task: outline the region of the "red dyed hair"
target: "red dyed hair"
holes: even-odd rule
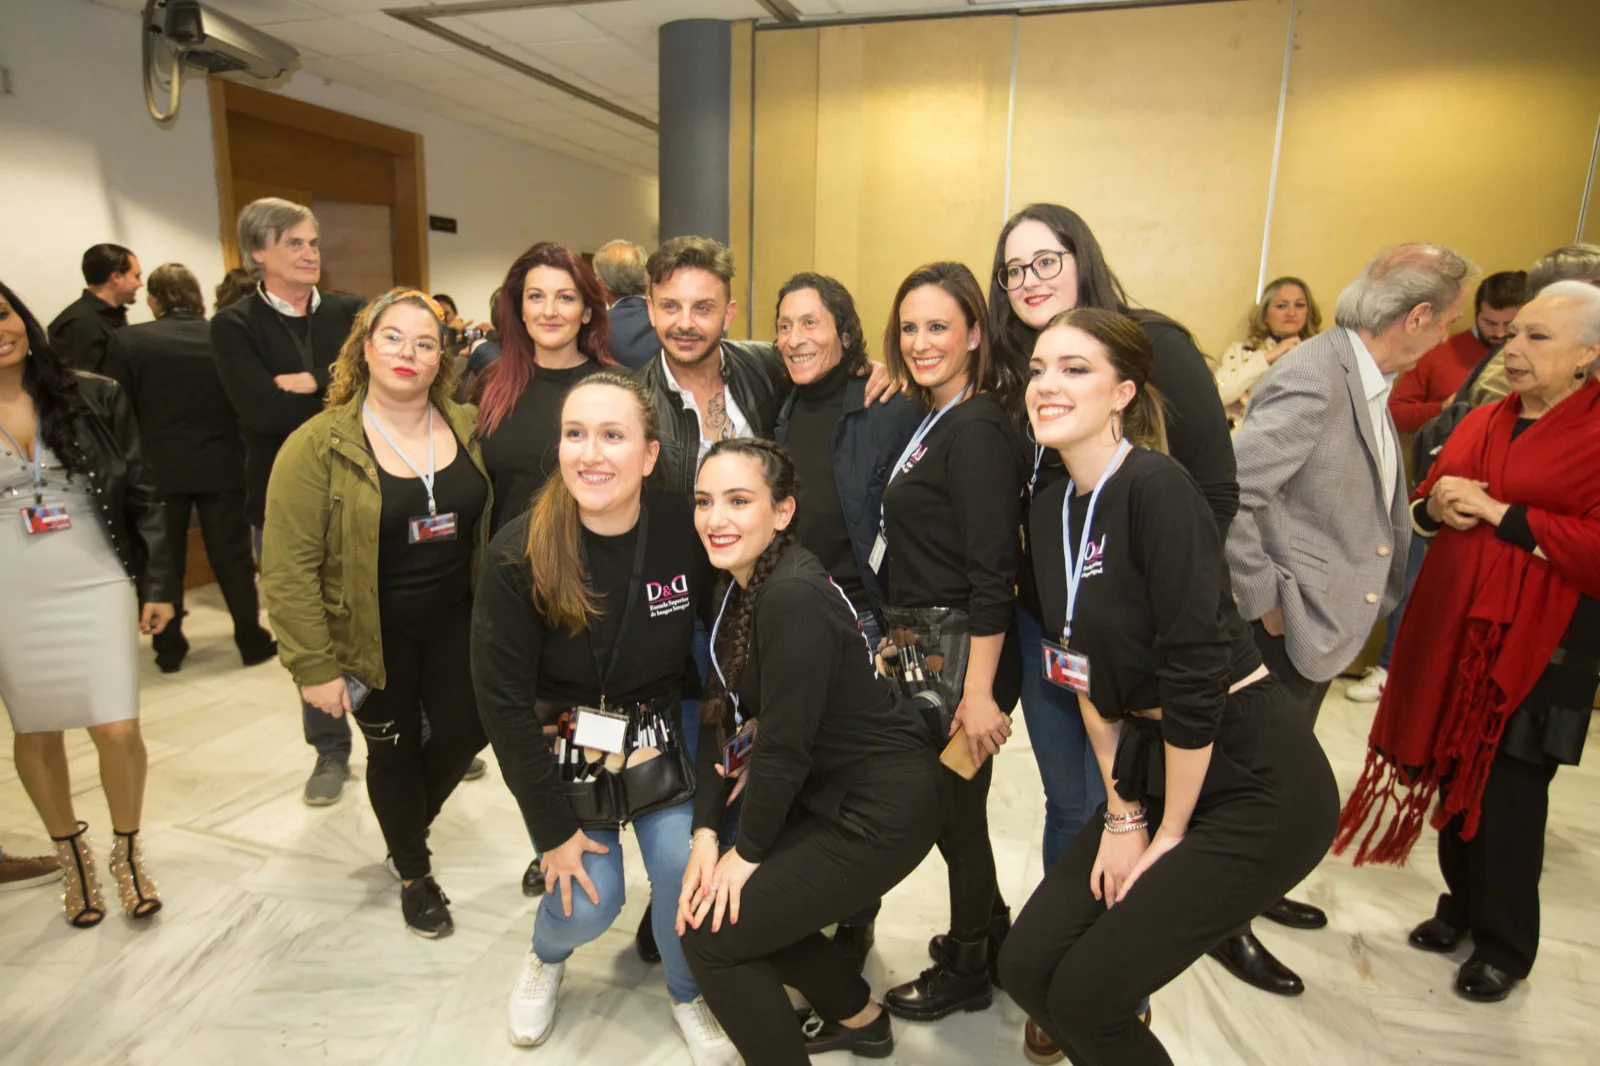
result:
[[[517,402],[536,372],[535,347],[522,319],[523,290],[527,274],[538,265],[565,271],[571,278],[587,310],[591,311],[590,321],[580,326],[576,347],[586,358],[605,366],[617,365],[609,353],[610,331],[607,309],[607,292],[587,262],[569,247],[552,242],[539,242],[522,254],[510,267],[496,305],[494,324],[501,337],[502,354],[484,373],[478,395],[480,437],[491,435]]]

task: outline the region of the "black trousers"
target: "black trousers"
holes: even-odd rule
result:
[[[1471,930],[1475,956],[1517,978],[1527,978],[1536,957],[1540,931],[1539,884],[1543,864],[1549,788],[1558,765],[1554,762],[1534,763],[1500,752],[1493,759],[1482,799],[1478,829],[1472,840],[1461,839],[1465,814],[1454,817],[1438,835],[1438,860],[1448,891],[1440,896],[1435,916],[1455,928]]]
[[[952,939],[969,942],[986,940],[998,895],[997,877],[987,819],[987,801],[992,781],[995,757],[987,758],[971,782],[941,767],[941,782],[946,794],[945,817],[936,843],[947,868],[951,918],[949,932]]]
[[[1298,672],[1287,653],[1285,637],[1270,635],[1259,620],[1251,623],[1254,639],[1266,665],[1296,706],[1302,710],[1313,727],[1318,719],[1323,701],[1331,685],[1331,679],[1319,682],[1310,680]]]
[[[1275,681],[1265,680],[1230,697],[1202,791],[1183,841],[1148,868],[1121,902],[1109,909],[1090,893],[1090,876],[1103,834],[1098,816],[1076,837],[1023,908],[1001,953],[1000,967],[1003,986],[1077,1066],[1164,1066],[1172,1061],[1158,1038],[1135,1017],[1136,1006],[1313,869],[1332,842],[1340,808],[1330,765],[1303,718],[1288,711],[1289,697]],[[1149,770],[1127,775],[1134,782],[1162,775],[1159,724],[1127,718],[1121,743],[1140,745],[1147,756],[1131,763]],[[1160,818],[1159,799],[1145,793],[1153,831]]]
[[[372,691],[355,715],[368,749],[367,785],[370,799],[392,858],[403,880],[414,880],[430,873],[428,829],[473,759],[488,743],[477,710],[470,670],[470,598],[456,608],[422,621],[382,628],[386,685]],[[423,744],[423,710],[425,706],[430,735]]]
[[[704,998],[747,1063],[765,1066],[804,1066],[808,1061],[800,1028],[784,986],[795,987],[823,1019],[836,1022],[860,1013],[870,1001],[870,988],[821,930],[859,911],[903,880],[929,852],[940,826],[939,769],[931,752],[854,768],[835,810],[818,810],[823,804],[796,806],[776,843],[742,890],[740,920],[712,933],[709,916],[698,930],[689,927],[681,940],[687,960]]]
[[[273,638],[259,623],[259,605],[252,554],[250,527],[245,514],[244,495],[243,491],[202,494],[162,493],[161,498],[165,506],[167,537],[179,576],[185,572],[191,511],[197,511],[206,555],[233,621],[235,643],[244,655],[264,651]],[[189,646],[182,632],[184,611],[182,590],[178,591],[174,620],[151,641],[158,656],[186,654]]]

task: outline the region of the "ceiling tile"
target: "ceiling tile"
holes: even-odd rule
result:
[[[348,16],[348,20],[362,26],[373,33],[388,38],[405,46],[423,51],[454,50],[457,46],[445,39],[417,28],[383,13]]]
[[[300,0],[204,0],[207,6],[255,27],[266,27],[277,23],[326,17],[328,12]]]
[[[371,56],[353,57],[347,61],[354,65],[406,84],[427,85],[466,78],[470,75],[457,60],[455,55],[447,53],[408,51],[398,51],[393,53]]]
[[[576,71],[592,71],[609,68],[626,69],[654,68],[654,60],[636,48],[615,36],[601,40],[573,41],[525,46],[529,52],[545,60]]]
[[[560,92],[526,77],[515,82],[479,77],[468,77],[437,82],[428,86],[429,91],[459,103],[475,106],[486,106],[496,104],[512,104],[522,102],[565,97]]]
[[[489,44],[528,44],[597,39],[605,36],[594,24],[564,8],[542,8],[481,14],[468,17],[440,19],[441,24]]]
[[[270,33],[298,47],[309,49],[320,54],[342,58],[354,56],[376,55],[394,51],[395,45],[392,39],[373,32],[366,27],[344,18],[329,17],[317,19],[274,24]]]
[[[585,80],[600,87],[603,91],[597,94],[606,97],[643,95],[658,89],[659,75],[656,69],[643,69],[623,70],[602,68],[580,68]]]

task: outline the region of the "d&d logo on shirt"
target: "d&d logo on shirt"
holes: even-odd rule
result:
[[[686,574],[680,574],[664,582],[646,582],[647,601],[649,606],[649,618],[654,619],[689,609],[690,605],[689,585]]]
[[[1103,534],[1097,543],[1091,540],[1088,546],[1082,576],[1086,578],[1102,574],[1104,570],[1104,555],[1107,535]]]

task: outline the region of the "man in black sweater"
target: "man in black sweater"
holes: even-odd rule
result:
[[[180,574],[185,568],[191,510],[197,510],[207,558],[233,619],[235,643],[247,667],[274,657],[277,644],[261,625],[244,496],[245,455],[238,417],[219,379],[200,287],[193,273],[180,264],[164,264],[151,273],[147,299],[155,321],[127,327],[111,336],[104,371],[122,384],[137,413],[145,458],[165,503],[168,536]],[[180,594],[174,620],[153,639],[158,667],[167,674],[178,670],[190,647],[182,632],[183,606]]]
[[[267,484],[276,455],[289,434],[321,410],[331,368],[364,303],[358,296],[319,293],[321,267],[318,223],[309,208],[285,200],[269,198],[254,201],[241,211],[238,222],[238,243],[245,266],[259,279],[256,291],[216,314],[210,330],[220,378],[241,422],[246,449],[246,509],[259,553]],[[306,704],[302,708],[305,739],[319,754],[303,794],[306,804],[323,807],[338,801],[347,778],[351,741],[348,724]]]
[[[48,334],[53,352],[69,367],[99,373],[104,372],[107,344],[113,332],[127,325],[127,307],[133,303],[143,283],[141,265],[131,251],[119,245],[104,243],[93,246],[83,254],[81,269],[87,286],[82,295],[59,314],[49,325]]]

